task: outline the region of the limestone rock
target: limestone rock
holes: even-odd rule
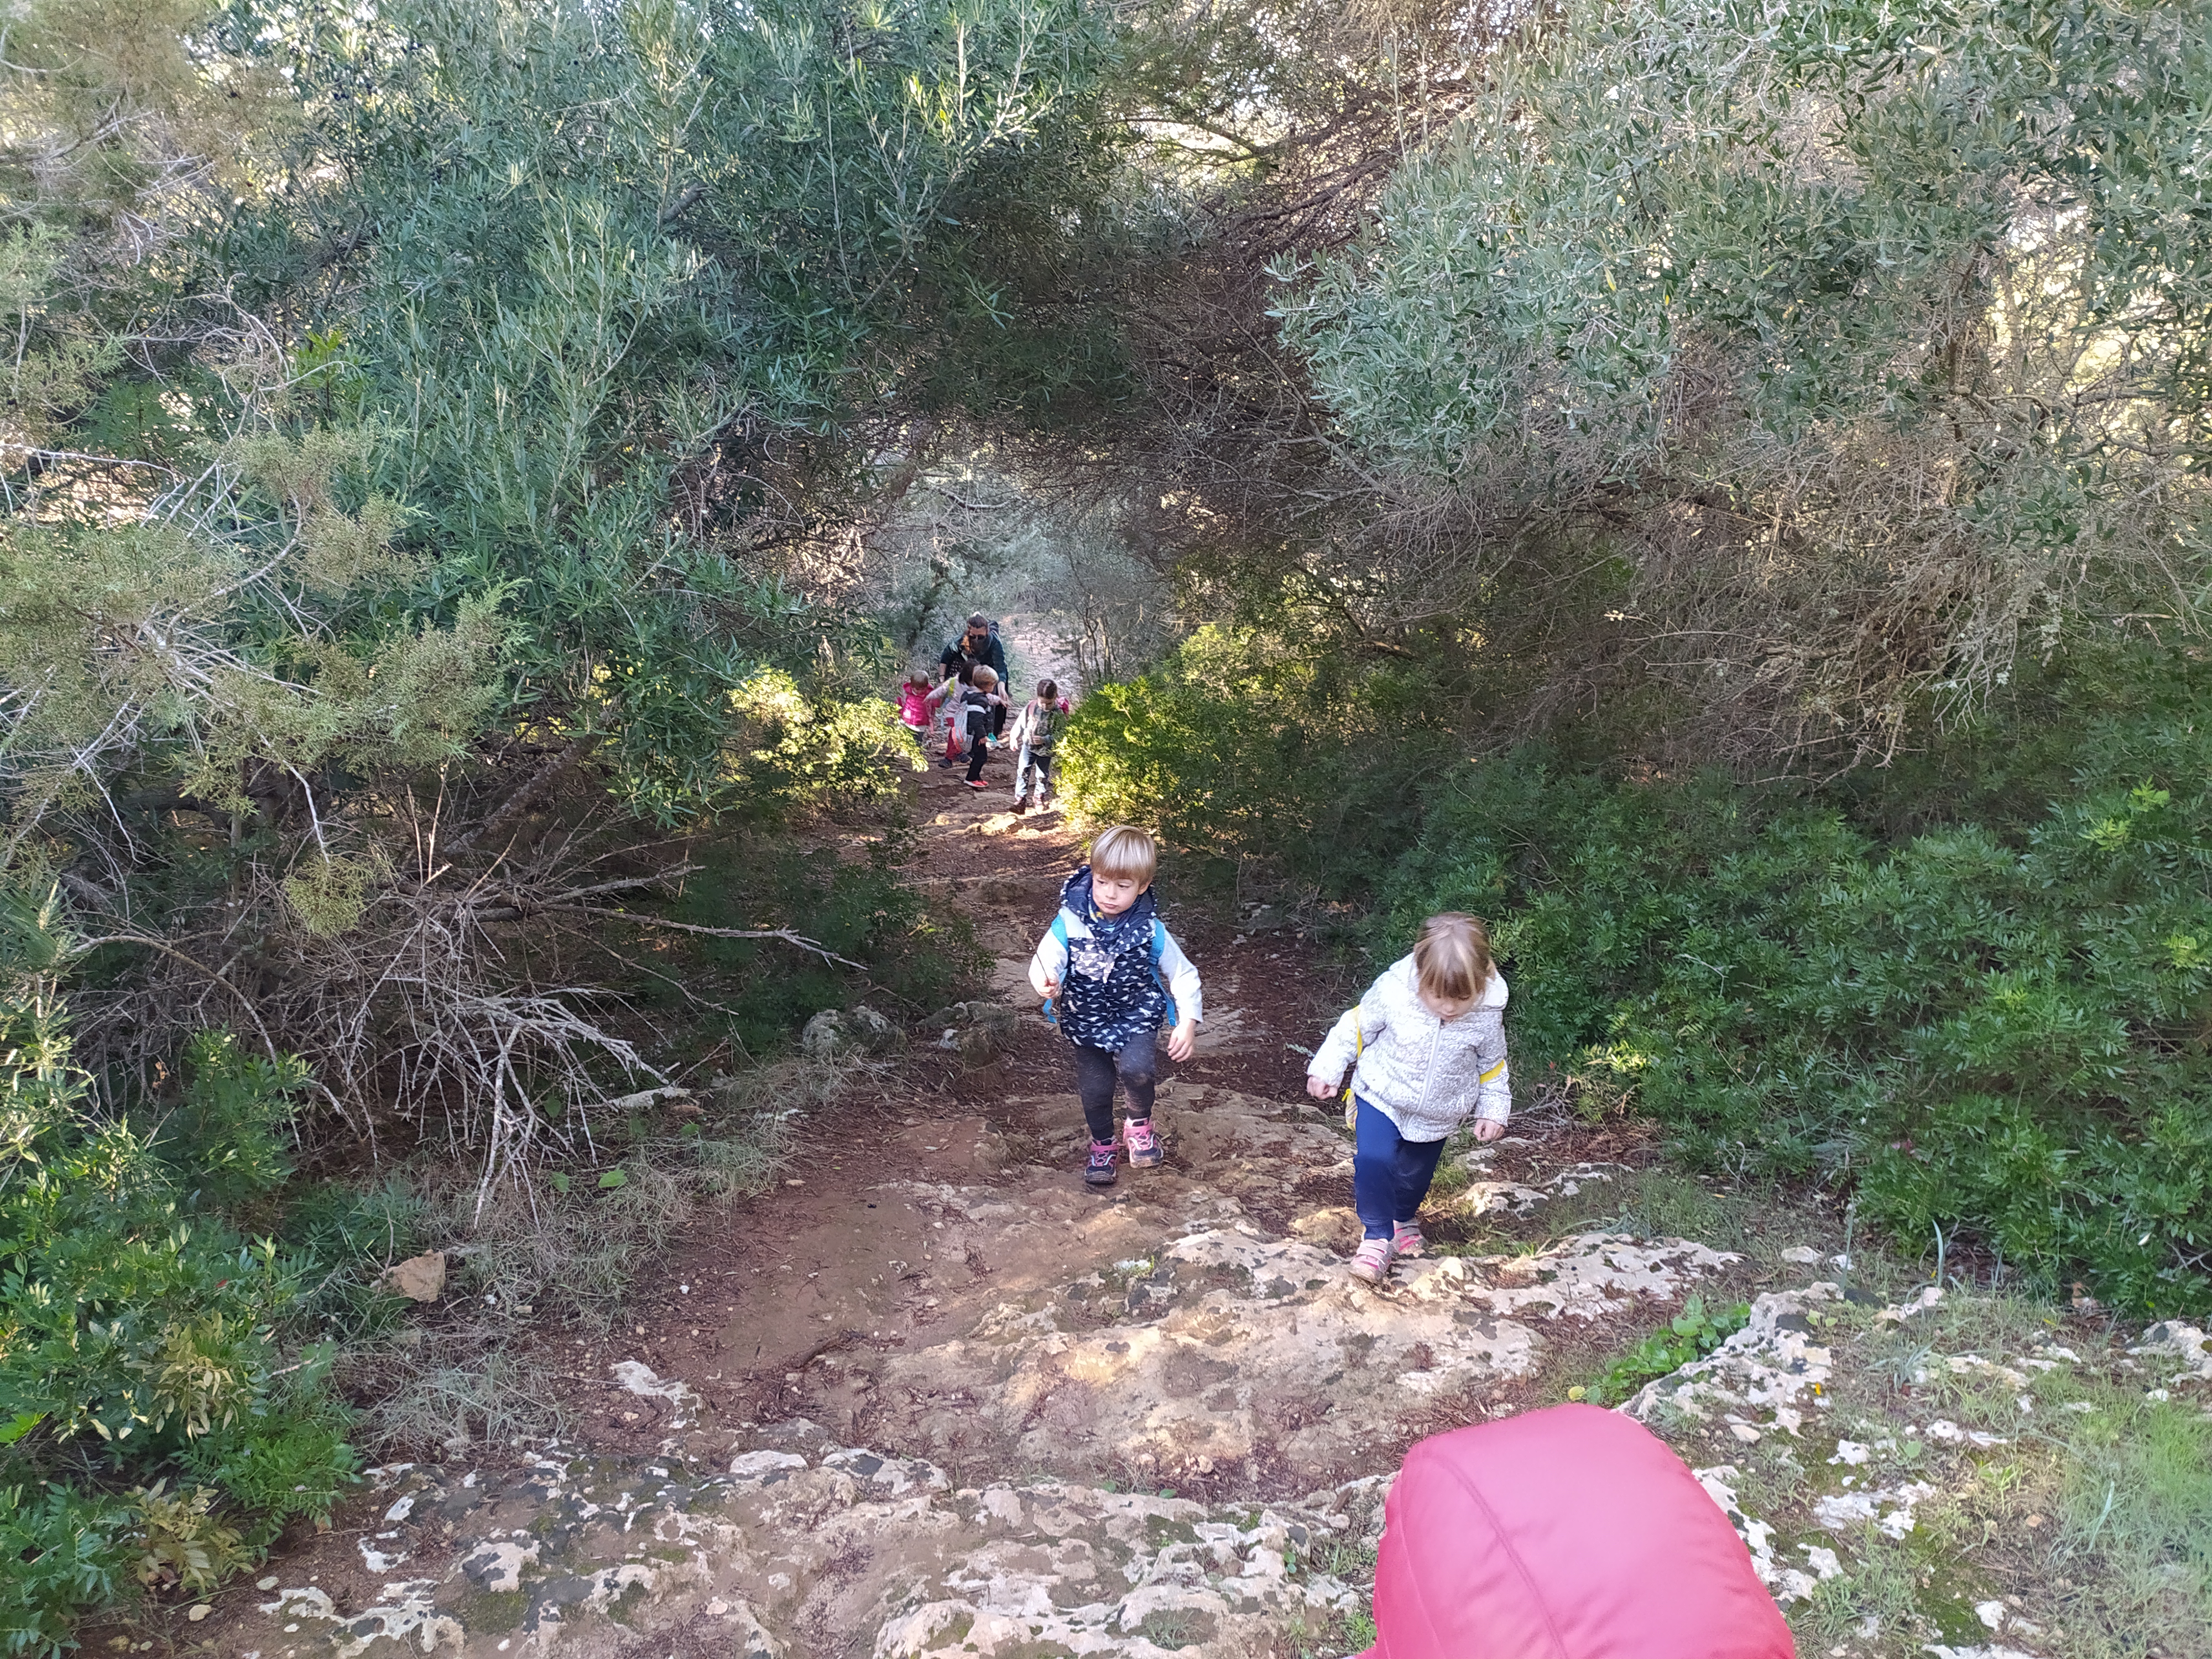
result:
[[[436,1302],[444,1287],[447,1270],[444,1252],[430,1251],[395,1264],[379,1279],[380,1287],[419,1303]]]
[[[903,1032],[895,1022],[863,1003],[845,1010],[824,1010],[813,1016],[803,1029],[800,1049],[810,1059],[817,1060],[859,1054],[887,1053],[903,1045]]]
[[[514,1649],[602,1659],[656,1632],[699,1644],[715,1632],[713,1651],[764,1659],[835,1651],[908,1659],[1058,1652],[1126,1659],[1217,1659],[1266,1650],[1285,1628],[1314,1630],[1358,1610],[1358,1589],[1328,1571],[1334,1558],[1374,1544],[1388,1480],[1367,1476],[1291,1502],[1217,1504],[1037,1477],[961,1487],[933,1463],[837,1444],[802,1419],[761,1430],[793,1450],[767,1447],[727,1459],[615,1465],[552,1449],[507,1475],[441,1477],[409,1465],[373,1473],[381,1485],[404,1484],[413,1499],[401,1524],[451,1528],[450,1565],[441,1578],[387,1579],[366,1608],[344,1613],[318,1588],[289,1589],[259,1607],[273,1634],[289,1620],[295,1650],[344,1659],[437,1650],[487,1658]]]
[[[957,1003],[943,1008],[932,1016],[931,1023],[943,1032],[937,1045],[940,1048],[957,1052],[969,1066],[983,1066],[1012,1048],[1020,1029],[1020,1015],[1015,1009],[996,1003],[978,1000]]]
[[[2154,1325],[2147,1329],[2140,1344],[2129,1349],[2130,1354],[2169,1363],[2169,1367],[2179,1367],[2178,1375],[2212,1380],[2212,1342],[2204,1331],[2179,1321],[2166,1321]]]

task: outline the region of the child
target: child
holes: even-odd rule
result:
[[[933,683],[927,671],[917,668],[910,672],[902,684],[900,701],[900,720],[908,728],[919,735],[926,732],[931,722]]]
[[[1354,1066],[1352,1087],[1356,1107],[1353,1200],[1365,1236],[1350,1266],[1353,1276],[1373,1284],[1383,1280],[1395,1256],[1418,1257],[1424,1245],[1416,1219],[1447,1139],[1473,1113],[1477,1139],[1492,1141],[1503,1134],[1511,1106],[1503,1016],[1508,996],[1506,983],[1493,966],[1487,933],[1481,921],[1455,912],[1429,917],[1412,954],[1385,970],[1328,1034],[1309,1066],[1308,1092],[1322,1099],[1337,1091],[1347,1066]]]
[[[1190,1058],[1202,1012],[1200,975],[1158,920],[1151,887],[1157,866],[1157,843],[1141,829],[1115,825],[1095,838],[1090,861],[1063,884],[1058,916],[1034,955],[1030,975],[1052,1019],[1074,1046],[1078,1089],[1091,1139],[1085,1180],[1097,1188],[1113,1184],[1117,1176],[1113,1105],[1117,1079],[1127,1095],[1127,1146],[1132,1167],[1157,1166],[1164,1157],[1152,1127],[1158,1032],[1173,1017],[1167,1052],[1179,1063]]]
[[[994,723],[1003,724],[1006,700],[997,693],[998,676],[991,667],[979,664],[969,670],[969,684],[962,700],[964,737],[969,747],[969,758],[965,781],[969,789],[980,791],[988,787],[981,775],[991,747]]]
[[[950,676],[928,696],[928,708],[942,717],[945,727],[945,750],[938,763],[941,769],[957,765],[967,750],[964,738],[966,718],[963,700],[968,688],[966,670]]]
[[[1048,678],[1038,682],[1037,696],[1025,706],[1007,739],[1018,749],[1014,785],[1014,810],[1019,813],[1027,806],[1033,782],[1036,805],[1042,811],[1053,792],[1054,744],[1060,716],[1068,712],[1071,705],[1060,696],[1055,681]]]

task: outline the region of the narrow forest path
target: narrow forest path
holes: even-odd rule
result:
[[[1460,1153],[1433,1219],[1452,1254],[1406,1266],[1379,1291],[1347,1280],[1349,1145],[1300,1090],[1303,1055],[1334,1003],[1298,938],[1255,917],[1226,935],[1178,917],[1209,984],[1201,1051],[1161,1092],[1167,1164],[1096,1194],[1079,1182],[1083,1135],[1059,1040],[1037,1023],[1023,970],[1079,843],[1060,817],[1013,817],[998,762],[981,797],[934,768],[916,789],[935,901],[969,915],[996,957],[992,1013],[970,1006],[956,1024],[1012,1029],[987,1063],[891,1069],[811,1127],[781,1188],[722,1212],[672,1250],[608,1340],[557,1340],[544,1357],[584,1401],[569,1436],[495,1462],[384,1467],[333,1532],[221,1600],[207,1651],[256,1656],[544,1653],[628,1659],[902,1659],[926,1655],[1337,1656],[1360,1647],[1382,1496],[1405,1446],[1425,1433],[1539,1404],[1667,1319],[1689,1293],[1756,1299],[1751,1325],[1692,1389],[1717,1403],[1673,1419],[1715,1442],[1692,1456],[1778,1592],[1802,1596],[1836,1562],[1815,1543],[1785,1547],[1735,1504],[1732,1454],[1798,1431],[1831,1399],[1831,1356],[1814,1323],[1855,1305],[1815,1279],[1834,1244],[1736,1237],[1733,1251],[1683,1238],[1589,1230],[1592,1194],[1633,1182],[1636,1141],[1526,1109],[1498,1146]]]

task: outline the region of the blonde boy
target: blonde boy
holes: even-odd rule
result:
[[[1078,1089],[1091,1139],[1085,1182],[1103,1188],[1115,1182],[1117,1151],[1113,1107],[1117,1081],[1127,1095],[1126,1143],[1132,1167],[1156,1166],[1164,1157],[1151,1121],[1155,1094],[1158,1035],[1169,1025],[1168,1054],[1179,1062],[1190,1059],[1203,1012],[1198,973],[1159,920],[1151,886],[1157,869],[1157,844],[1148,833],[1129,826],[1114,826],[1094,838],[1090,861],[1063,884],[1059,914],[1033,957],[1030,978],[1074,1050]]]
[[[1334,1094],[1352,1066],[1356,1139],[1353,1169],[1354,1202],[1364,1233],[1350,1272],[1371,1284],[1386,1278],[1395,1256],[1419,1256],[1425,1244],[1416,1220],[1446,1140],[1472,1114],[1479,1140],[1502,1136],[1512,1103],[1503,1018],[1509,992],[1492,960],[1488,934],[1480,920],[1446,912],[1427,919],[1413,952],[1384,971],[1328,1035],[1309,1066],[1308,1091],[1317,1098]]]

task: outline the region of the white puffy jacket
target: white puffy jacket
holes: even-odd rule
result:
[[[1419,997],[1413,957],[1409,954],[1380,975],[1355,1006],[1336,1022],[1310,1065],[1309,1074],[1334,1087],[1354,1062],[1354,1092],[1390,1118],[1407,1140],[1427,1141],[1445,1139],[1473,1115],[1502,1123],[1510,1116],[1511,1097],[1502,1015],[1509,1000],[1506,981],[1494,968],[1476,1006],[1451,1023],[1440,1020]]]

